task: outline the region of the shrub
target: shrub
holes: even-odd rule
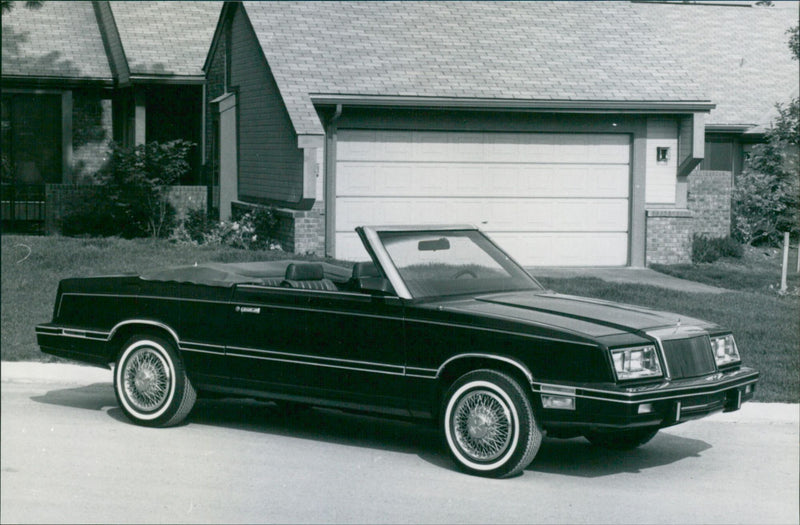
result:
[[[229,246],[234,248],[251,250],[276,249],[281,248],[274,240],[277,232],[278,220],[272,208],[257,208],[243,213],[236,214],[232,221],[211,221],[203,210],[199,209],[190,210],[185,218],[172,234],[171,239],[176,242],[198,245],[221,246]]]
[[[127,148],[115,143],[110,144],[110,159],[106,166],[97,174],[98,186],[83,202],[70,206],[62,221],[62,233],[68,234],[119,235],[128,238],[149,236],[154,237],[167,237],[175,223],[175,210],[168,199],[169,188],[190,168],[186,159],[194,144],[181,140],[174,140],[163,144],[152,142],[132,148]]]
[[[210,219],[205,209],[199,208],[195,208],[188,211],[184,220],[183,225],[189,238],[196,243],[200,243],[204,240],[204,236],[210,232],[215,227],[215,221]]]
[[[250,249],[268,249],[276,238],[279,221],[274,209],[270,207],[258,207],[250,210],[245,213],[234,213],[234,219],[235,223],[239,223],[242,227],[252,234],[249,238]]]
[[[692,259],[694,263],[703,262],[714,262],[723,257],[741,258],[743,255],[743,247],[731,237],[720,237],[714,238],[699,234],[693,235],[692,250]]]
[[[111,236],[120,233],[114,213],[114,208],[104,187],[98,185],[82,189],[70,195],[65,202],[63,214],[59,220],[59,226],[62,234],[68,236],[86,235],[95,236]]]

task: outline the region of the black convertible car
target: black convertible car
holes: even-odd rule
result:
[[[734,411],[753,395],[758,372],[742,366],[732,333],[723,327],[688,317],[548,291],[475,227],[391,227],[356,228],[372,260],[349,267],[298,261],[204,265],[170,269],[142,275],[66,279],[60,282],[52,322],[35,327],[39,346],[46,353],[114,369],[114,389],[121,408],[132,421],[146,426],[174,426],[186,417],[199,394],[242,396],[433,421],[440,425],[451,456],[459,467],[470,473],[500,478],[521,472],[535,457],[544,432],[553,437],[584,436],[601,447],[632,448],[648,441],[662,428],[719,411]]]

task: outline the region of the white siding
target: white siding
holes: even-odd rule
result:
[[[677,168],[678,156],[678,123],[673,119],[667,119],[649,118],[647,124],[647,149],[645,165],[646,169],[646,204],[674,204],[676,199]],[[667,162],[657,162],[656,156],[658,147],[669,147],[669,157]]]

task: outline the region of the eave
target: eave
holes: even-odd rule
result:
[[[203,76],[193,75],[159,75],[137,74],[131,74],[130,81],[131,84],[158,84],[181,85],[201,85],[205,84],[205,79]]]
[[[112,78],[104,77],[72,77],[38,76],[13,75],[3,74],[1,78],[3,85],[10,86],[30,87],[31,86],[47,88],[68,88],[92,86],[98,86],[112,88],[116,84]]]
[[[369,107],[411,107],[421,109],[462,109],[492,111],[536,111],[582,113],[685,113],[708,112],[717,106],[709,101],[619,101],[585,100],[551,100],[433,97],[416,97],[367,95],[310,94],[310,98],[315,105],[335,105]]]
[[[706,124],[706,132],[711,133],[721,133],[740,134],[744,133],[757,126],[756,124]]]

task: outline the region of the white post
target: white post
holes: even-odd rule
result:
[[[790,236],[789,232],[784,232],[784,240],[783,257],[782,264],[781,285],[780,292],[786,292],[788,287],[787,283],[788,261]]]

